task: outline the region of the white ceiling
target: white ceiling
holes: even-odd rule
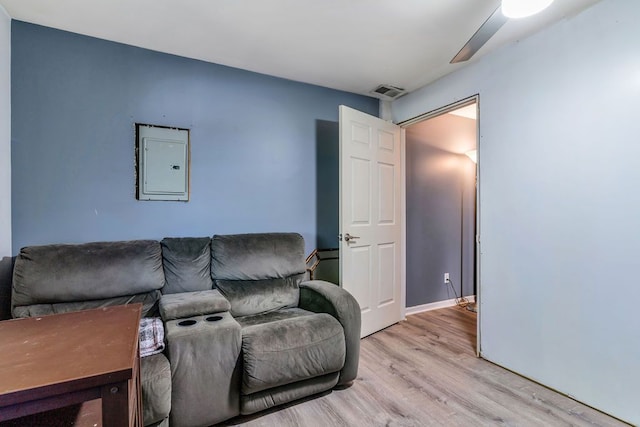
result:
[[[463,66],[448,63],[499,4],[499,0],[123,0],[0,0],[0,4],[15,19],[155,50],[240,68],[289,79],[358,93],[366,94],[379,84],[389,84],[412,91]],[[556,0],[547,10],[533,17],[508,21],[471,61],[503,45],[520,39],[558,20],[576,14],[598,0]]]
[[[475,120],[477,115],[477,107],[476,103],[474,103],[464,107],[454,110],[448,113],[450,114]]]

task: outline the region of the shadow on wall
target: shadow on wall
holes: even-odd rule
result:
[[[339,220],[339,122],[316,120],[316,205],[316,224],[317,232],[316,249],[329,249],[338,248]]]
[[[13,266],[15,261],[15,257],[3,257],[0,261],[0,320],[6,320],[11,318],[11,300],[12,278]]]

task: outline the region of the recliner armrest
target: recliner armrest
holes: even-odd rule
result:
[[[314,312],[330,314],[339,321],[343,328],[345,336],[346,351],[345,366],[341,371],[338,385],[344,385],[349,383],[357,377],[359,359],[361,324],[361,309],[354,297],[344,289],[334,284],[320,280],[313,280],[300,283],[300,300],[299,307]]]
[[[160,315],[165,322],[172,320],[200,315],[212,314],[222,312],[230,311],[230,302],[217,290],[201,291],[178,293],[163,295],[160,300],[159,305]]]

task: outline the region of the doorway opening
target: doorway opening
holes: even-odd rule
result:
[[[478,95],[399,124],[406,130],[406,315],[457,305],[466,311],[477,312],[478,278],[478,264],[477,237],[478,233],[477,184],[477,157],[479,141]],[[479,339],[473,343],[478,353]]]

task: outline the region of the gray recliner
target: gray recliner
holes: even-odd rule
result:
[[[303,282],[306,269],[303,238],[299,234],[287,233],[271,233],[219,236],[214,236],[211,245],[212,262],[211,269],[215,285],[229,302],[231,314],[240,325],[242,340],[242,378],[240,390],[240,413],[249,414],[349,383],[357,375],[360,335],[360,309],[354,297],[335,285],[322,281]]]

